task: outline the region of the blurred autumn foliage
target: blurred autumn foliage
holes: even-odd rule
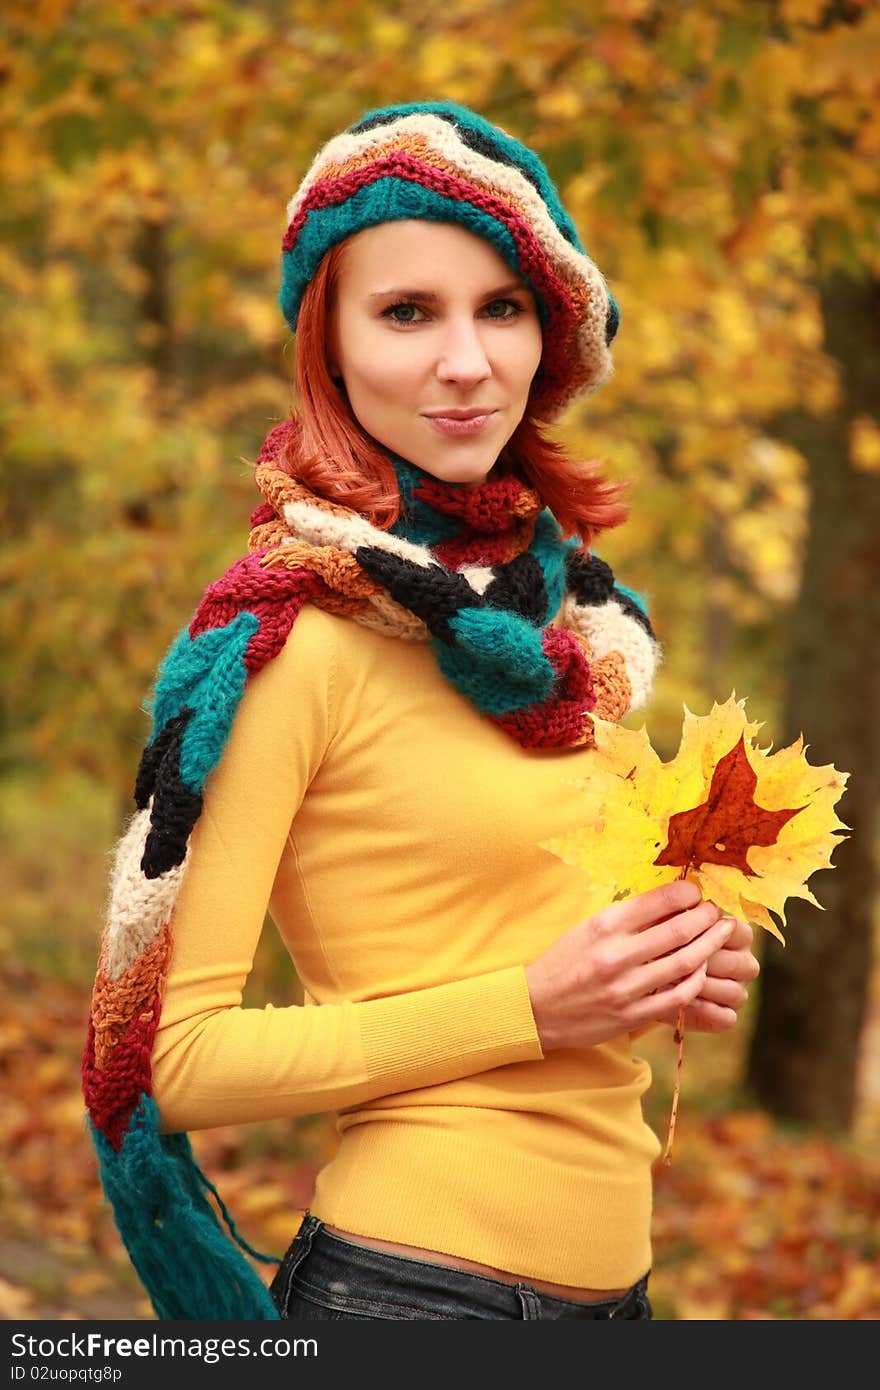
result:
[[[241,551],[254,495],[248,465],[268,427],[290,411],[290,342],[275,301],[285,205],[319,144],[373,105],[439,97],[467,102],[539,150],[623,310],[614,379],[557,426],[560,437],[632,484],[633,519],[598,547],[630,586],[648,595],[667,657],[650,716],[653,742],[673,752],[684,704],[701,711],[736,688],[777,745],[804,732],[812,759],[855,770],[840,813],[854,833],[817,895],[829,910],[794,919],[784,962],[766,961],[758,1015],[700,1051],[706,1078],[723,1058],[722,1080],[682,1109],[675,1165],[658,1177],[658,1291],[663,1317],[877,1317],[877,1165],[862,1152],[876,1135],[877,995],[873,955],[880,758],[878,302],[880,275],[880,9],[859,0],[580,0],[398,0],[353,6],[349,0],[6,0],[0,25],[0,318],[5,368],[0,390],[4,719],[0,740],[0,825],[6,844],[0,954],[11,1000],[0,1033],[7,1088],[0,1123],[16,1157],[4,1165],[0,1215],[13,1243],[0,1257],[5,1316],[45,1317],[47,1306],[81,1315],[90,1291],[135,1289],[99,1198],[75,1083],[109,856],[148,723],[139,709],[158,659],[210,579]],[[290,1206],[306,1202],[309,1176],[330,1141],[326,1122],[197,1136],[203,1154],[252,1202],[249,1239],[278,1251]],[[18,1282],[36,1235],[61,1283]],[[268,931],[260,964],[267,993],[291,974]],[[773,1115],[839,1132],[777,1128],[754,1095]],[[659,1112],[667,1054],[656,1043]]]
[[[722,1049],[715,1038],[693,1035],[688,1040],[688,1081],[681,1108],[673,1164],[657,1169],[651,1293],[658,1319],[880,1319],[880,1159],[877,1143],[880,1096],[875,1095],[865,1143],[847,1147],[821,1135],[780,1129],[764,1114],[744,1107],[732,1081],[740,1059],[735,1037]],[[9,972],[0,1037],[0,1066],[3,1076],[2,1140],[5,1154],[0,1193],[0,1318],[147,1319],[155,1316],[123,1249],[96,1180],[92,1148],[83,1137],[80,1099],[69,1081],[81,1051],[82,995],[73,985],[15,968]],[[196,1156],[231,1208],[242,1236],[257,1250],[280,1255],[288,1246],[300,1210],[308,1204],[317,1170],[333,1151],[334,1137],[326,1123],[312,1118],[293,1127],[284,1123],[214,1129],[191,1135]],[[662,1135],[669,1115],[670,1045],[666,1037],[643,1044],[659,1083],[649,1099],[648,1121]],[[257,1265],[267,1281],[274,1269]]]

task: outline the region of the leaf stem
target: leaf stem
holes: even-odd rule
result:
[[[684,1008],[678,1010],[675,1030],[673,1037],[678,1046],[677,1062],[675,1083],[666,1142],[661,1161],[668,1167],[671,1162],[671,1155],[677,1115],[683,1062],[683,1051],[685,1027]]]
[[[678,1011],[673,1038],[678,1047],[676,1073],[670,1116],[665,1146],[661,1159],[662,1163],[666,1166],[670,1166],[680,1092],[683,1061],[683,1052],[685,1029],[685,1010],[682,1006]],[[689,859],[678,878],[685,879],[692,863]]]

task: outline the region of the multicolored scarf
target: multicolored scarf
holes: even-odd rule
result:
[[[248,553],[208,587],[188,627],[180,633],[160,669],[152,703],[153,731],[136,773],[134,814],[117,849],[83,1063],[83,1087],[103,1181],[122,1238],[160,1319],[278,1318],[268,1290],[242,1252],[275,1263],[243,1242],[218,1194],[194,1161],[187,1134],[161,1134],[159,1113],[152,1098],[151,1057],[171,951],[173,914],[207,780],[221,757],[247,681],[280,651],[301,608],[308,602],[399,639],[430,642],[441,672],[479,712],[520,745],[538,750],[591,744],[594,716],[614,721],[646,701],[660,653],[640,598],[615,583],[610,568],[593,554],[581,555],[533,490],[509,474],[472,488],[440,482],[400,459],[393,458],[401,493],[401,518],[384,532],[357,513],[313,494],[278,465],[292,422],[270,431],[254,474],[265,501],[253,514]],[[206,1193],[212,1193],[234,1240],[228,1238]]]

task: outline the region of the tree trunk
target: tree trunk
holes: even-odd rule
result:
[[[160,386],[173,376],[174,360],[173,327],[168,283],[170,270],[166,222],[144,218],[139,223],[134,252],[136,262],[147,274],[139,305],[141,321],[144,329],[142,347],[145,358],[155,371]]]
[[[807,459],[811,486],[810,526],[800,591],[792,617],[784,724],[786,744],[803,732],[811,764],[833,764],[852,775],[837,811],[852,833],[834,852],[834,869],[817,873],[810,885],[825,912],[792,899],[785,948],[768,939],[764,953],[757,1018],[746,1066],[747,1082],[761,1104],[777,1117],[833,1130],[850,1130],[855,1117],[859,1046],[869,995],[876,874],[875,851],[880,775],[880,473],[853,468],[848,439],[853,418],[876,415],[880,362],[880,284],[835,272],[821,286],[827,351],[840,365],[842,402],[834,414],[818,419],[802,414],[787,419],[784,434]]]
[[[705,688],[723,700],[729,692],[721,689],[721,682],[730,670],[733,625],[729,603],[718,598],[718,584],[732,576],[732,569],[725,528],[720,517],[714,513],[710,513],[703,532],[703,565],[709,587],[704,610],[702,650],[704,659],[703,680]]]

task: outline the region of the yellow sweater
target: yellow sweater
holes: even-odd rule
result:
[[[529,1277],[592,1288],[626,1287],[650,1267],[651,1166],[660,1144],[642,1119],[640,1098],[651,1080],[647,1063],[632,1056],[628,1035],[598,1047],[541,1052],[523,967],[597,906],[588,877],[539,847],[540,841],[582,821],[583,795],[570,783],[589,774],[589,750],[529,751],[484,719],[441,675],[428,644],[393,639],[306,605],[280,655],[249,682],[221,762],[209,780],[173,922],[174,943],[153,1058],[154,1094],[165,1132],[337,1111],[339,1149],[318,1177],[311,1212],[327,1222],[355,1233],[450,1253]],[[242,1009],[240,1005],[268,905],[305,989],[306,1005]]]

